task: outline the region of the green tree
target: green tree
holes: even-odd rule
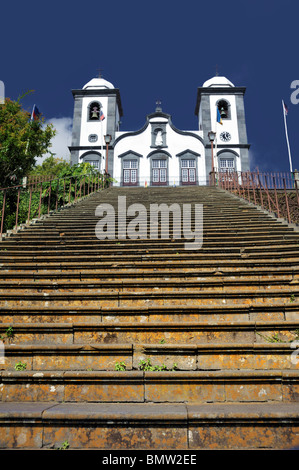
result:
[[[4,104],[0,105],[0,188],[11,186],[19,184],[22,178],[28,174],[35,164],[35,159],[43,155],[48,152],[51,145],[51,140],[56,133],[52,125],[43,126],[43,118],[39,118],[30,122],[30,113],[22,108],[20,101],[22,96],[16,101],[6,98]]]
[[[70,165],[67,161],[62,158],[55,157],[52,155],[48,157],[41,163],[42,164],[36,166],[30,171],[29,175],[36,176],[45,176],[54,177],[58,176],[65,168],[69,169]]]

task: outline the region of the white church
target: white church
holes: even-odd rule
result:
[[[80,89],[72,90],[74,101],[74,113],[71,145],[69,149],[71,153],[71,164],[89,162],[102,172],[107,172],[114,180],[114,186],[150,186],[207,185],[210,171],[249,171],[249,145],[247,139],[244,104],[244,96],[246,88],[236,86],[224,76],[216,76],[204,82],[197,90],[195,113],[198,118],[198,129],[189,131],[177,129],[172,122],[171,116],[163,112],[159,102],[154,112],[146,116],[146,123],[137,131],[120,131],[120,121],[123,114],[120,91],[104,78],[93,78]]]

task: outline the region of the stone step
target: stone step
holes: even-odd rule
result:
[[[10,307],[6,306],[1,306],[1,318],[3,323],[18,323],[22,322],[26,325],[32,323],[48,323],[71,322],[76,323],[81,322],[98,323],[96,324],[114,322],[118,324],[125,322],[132,322],[133,326],[139,323],[166,322],[203,322],[207,323],[217,321],[231,322],[254,321],[283,321],[298,322],[299,305],[298,302],[290,302],[282,304],[273,304],[267,305],[263,303],[252,305],[247,304],[223,305],[216,306],[206,305],[202,306],[168,305],[154,307],[149,305],[140,307],[136,306],[130,307],[119,306],[113,307],[107,307],[99,305],[95,306],[77,306],[73,308],[46,306],[36,306],[26,307],[13,304]]]
[[[105,344],[146,343],[154,343],[161,344],[168,343],[177,344],[184,343],[188,344],[207,343],[225,343],[240,342],[248,343],[281,342],[288,343],[299,341],[299,323],[295,321],[246,321],[226,322],[222,320],[210,322],[184,322],[180,321],[164,322],[147,322],[141,323],[108,321],[99,323],[85,322],[61,322],[57,323],[49,321],[45,323],[17,323],[13,322],[0,324],[0,334],[4,343],[23,344],[54,344],[58,345],[69,344],[84,344],[101,343]],[[12,337],[6,335],[6,331],[11,331]]]
[[[170,290],[157,288],[137,291],[133,289],[132,292],[120,290],[107,289],[107,291],[95,292],[78,291],[74,292],[57,292],[25,293],[11,292],[0,293],[0,305],[10,308],[15,307],[20,307],[27,308],[39,305],[41,309],[47,309],[49,306],[54,307],[63,307],[69,309],[79,307],[107,307],[112,308],[119,307],[176,306],[202,306],[218,307],[222,305],[237,305],[240,307],[248,305],[253,305],[258,306],[259,304],[270,305],[274,304],[283,306],[292,303],[293,307],[299,303],[299,288],[297,284],[293,286],[266,288],[257,290],[253,289],[237,289],[234,291],[231,289],[220,288],[212,290],[204,289],[196,291],[192,288],[188,290],[183,287],[179,290],[169,289]]]
[[[35,252],[36,253],[50,253],[57,250],[75,250],[79,252],[90,251],[96,252],[104,250],[111,251],[123,249],[127,251],[148,250],[154,251],[160,249],[171,250],[182,249],[186,240],[144,239],[131,240],[98,240],[86,238],[84,242],[80,241],[76,243],[71,237],[68,241],[64,237],[58,241],[52,240],[43,242],[40,240],[20,240],[12,242],[9,238],[1,244],[1,257],[9,253],[18,254]],[[223,249],[247,249],[252,250],[256,248],[257,250],[268,247],[272,249],[291,248],[298,248],[298,238],[291,239],[291,237],[283,239],[279,237],[268,238],[256,236],[257,237],[250,237],[246,240],[238,237],[226,239],[221,238],[221,246],[219,246],[219,240],[216,240],[203,238],[203,249],[212,249],[220,251]]]
[[[260,233],[258,232],[269,230],[271,235],[279,233],[284,234],[290,233],[286,226],[277,225],[276,220],[265,222],[258,220],[254,221],[249,219],[231,220],[233,221],[227,220],[227,217],[222,220],[207,220],[203,216],[203,228],[207,236],[212,230],[216,235],[226,230],[227,234],[234,231],[248,231],[249,234]],[[95,237],[95,230],[96,224],[102,219],[99,217],[93,221],[82,223],[82,216],[80,221],[70,220],[64,223],[62,222],[56,223],[52,226],[46,225],[33,224],[28,228],[17,235],[22,239],[30,234],[37,236],[40,231],[45,236],[58,237],[61,233],[65,233],[65,236],[70,236],[70,233],[73,229],[76,235],[78,235],[84,231],[85,236],[91,235]],[[172,232],[173,226],[172,220],[170,217],[169,222],[165,223],[158,222],[158,234],[160,235],[161,229],[170,226]],[[115,219],[116,234],[121,219]],[[150,235],[150,220],[147,223],[147,234]],[[194,228],[194,220],[191,218],[191,227]],[[181,230],[183,228],[183,224],[177,223]],[[131,219],[124,219],[123,224],[125,224],[125,220],[129,221]],[[214,229],[215,224],[217,224],[217,228]],[[178,223],[181,219],[177,219]]]
[[[191,290],[193,295],[197,292],[228,292],[233,293],[237,291],[242,295],[244,291],[250,291],[254,290],[258,294],[266,288],[267,292],[272,292],[274,289],[275,294],[279,291],[283,293],[292,291],[291,295],[294,296],[293,289],[299,286],[299,278],[290,280],[279,276],[275,279],[246,278],[242,279],[230,278],[218,278],[215,276],[211,279],[140,279],[100,280],[86,281],[82,280],[76,282],[59,280],[55,281],[41,281],[35,280],[34,282],[26,281],[0,281],[0,294],[6,295],[10,294],[17,295],[17,293],[24,294],[52,293],[67,294],[80,292],[83,298],[85,294],[107,292],[124,292],[142,293],[153,290],[156,291],[160,290],[176,292],[181,291],[189,292]]]
[[[259,222],[255,228],[249,221],[241,226],[233,225],[229,225],[227,222],[222,224],[215,222],[218,228],[213,228],[213,224],[209,226],[203,222],[203,235],[204,241],[225,240],[231,241],[243,236],[253,239],[258,239],[259,236],[266,237],[267,234],[269,240],[276,236],[284,237],[291,236],[293,240],[298,239],[294,236],[291,228],[286,228],[273,225],[272,230],[270,226],[264,226]],[[79,241],[92,240],[100,242],[96,235],[96,225],[95,223],[89,228],[84,225],[80,226],[76,224],[72,224],[68,227],[58,227],[51,231],[47,228],[42,229],[36,228],[34,232],[33,229],[28,229],[13,235],[9,238],[10,242],[16,241],[24,242],[28,240],[34,241],[35,239],[40,243],[59,241]],[[157,242],[163,240],[162,233],[164,237],[180,241],[184,236],[184,232],[178,231],[173,233],[171,225],[169,231],[167,229],[168,225],[159,228],[156,236],[150,233],[148,224],[145,240],[153,239]],[[110,238],[110,244],[114,237],[114,232],[116,237],[128,241],[132,239],[128,236],[124,237],[118,237],[118,226],[116,222],[114,231],[107,230],[105,240]],[[190,229],[194,230],[193,224]]]
[[[297,404],[289,403],[253,403],[241,404],[215,403],[191,404],[146,403],[74,403],[16,402],[18,403],[0,403],[0,448],[34,449],[59,448],[63,442],[68,442],[70,449],[103,449],[107,450],[146,449],[178,450],[231,449],[276,449],[289,450],[298,444],[298,431],[299,424]]]
[[[271,238],[276,236],[298,238],[298,232],[294,232],[292,228],[288,226],[280,224],[274,221],[271,225],[267,224],[265,225],[260,222],[253,226],[250,221],[240,226],[236,227],[226,222],[220,223],[217,222],[209,224],[203,223],[204,238],[213,240],[222,237],[225,239],[237,238],[239,234],[246,237],[255,238],[259,236]],[[95,233],[95,222],[90,227],[84,223],[80,228],[74,223],[66,231],[54,224],[52,228],[50,226],[35,224],[30,226],[10,237],[10,242],[20,240],[20,241],[39,240],[45,242],[57,240],[62,236],[66,239],[73,236],[73,240],[86,240],[91,239],[96,240]]]
[[[80,271],[82,270],[64,272],[60,270],[46,270],[42,272],[34,269],[25,271],[0,270],[0,282],[5,279],[8,287],[12,282],[15,286],[18,280],[26,280],[26,283],[34,281],[33,285],[38,285],[34,283],[46,283],[54,280],[60,284],[67,282],[71,283],[75,281],[85,282],[90,281],[98,282],[108,280],[120,281],[129,279],[129,282],[147,280],[181,280],[182,282],[186,280],[193,280],[200,281],[204,283],[217,281],[249,283],[254,282],[268,282],[274,285],[278,282],[296,284],[299,278],[299,271],[296,266],[264,267],[258,266],[247,270],[223,268],[221,271],[214,268],[199,271],[196,268],[185,270],[177,268],[172,270],[158,269],[148,269],[124,267],[116,270],[116,268]]]
[[[298,401],[299,385],[299,370],[258,370],[188,371],[131,371],[0,371],[1,395],[1,402],[30,402],[34,401],[53,402],[111,402],[120,403],[129,402],[144,403],[148,402],[157,403],[228,403],[263,402],[294,403]]]
[[[290,226],[284,224],[217,188],[112,188],[98,193],[64,210],[38,221],[21,231],[2,240],[0,246],[0,329],[2,352],[0,368],[0,448],[56,448],[67,440],[71,448],[136,449],[287,448],[298,444],[298,383],[299,373],[296,348],[299,328],[299,234]],[[150,210],[149,203],[202,203],[204,218],[203,244],[200,250],[185,251],[186,239],[177,237],[161,239],[164,222],[159,223],[158,239],[97,240],[95,232],[96,207],[103,202],[115,205],[117,223],[125,219],[117,213],[118,195],[127,195],[127,206],[138,201]]]
[[[140,256],[140,254],[145,256],[166,255],[185,257],[190,256],[190,252],[185,253],[184,246],[176,247],[134,248],[120,247],[116,245],[114,249],[108,250],[104,247],[93,249],[86,247],[84,249],[72,248],[61,246],[54,251],[48,250],[41,250],[35,251],[32,255],[32,251],[23,250],[10,252],[4,251],[1,255],[1,262],[30,261],[46,261],[48,260],[55,261],[60,257],[67,261],[76,257],[83,260],[88,260],[91,256],[98,257],[113,258],[121,257],[134,258]],[[257,257],[261,256],[266,257],[282,257],[289,256],[298,257],[299,249],[299,245],[286,245],[281,245],[245,247],[237,247],[228,246],[208,247],[202,246],[199,251],[192,250],[194,255],[198,258],[207,257],[211,258],[218,257],[233,256],[239,258],[240,256]]]
[[[0,264],[1,270],[62,270],[72,270],[76,269],[82,271],[109,268],[119,269],[128,268],[144,269],[151,268],[175,269],[176,268],[195,269],[199,270],[208,268],[213,269],[217,268],[220,270],[227,267],[244,268],[274,267],[276,266],[278,271],[280,267],[298,267],[299,258],[297,252],[294,257],[289,253],[281,254],[283,253],[269,254],[269,258],[243,254],[228,254],[221,257],[213,255],[206,255],[198,256],[190,254],[167,255],[157,256],[148,254],[144,255],[137,255],[134,257],[124,255],[120,257],[107,256],[89,257],[71,257],[67,260],[62,258],[46,260],[44,257],[42,260],[13,260]]]
[[[18,363],[26,364],[26,369],[38,371],[45,370],[115,370],[116,363],[124,363],[126,370],[137,370],[141,368],[143,363],[151,362],[153,367],[165,367],[170,370],[236,370],[240,369],[267,370],[278,369],[293,370],[299,367],[292,354],[295,350],[290,343],[235,343],[159,344],[131,344],[127,343],[121,344],[94,343],[90,344],[22,344],[6,344],[4,348],[4,363],[0,366],[5,370],[14,370]]]

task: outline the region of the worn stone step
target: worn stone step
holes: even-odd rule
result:
[[[295,300],[293,291],[297,286],[299,289],[299,279],[284,279],[282,276],[275,279],[264,279],[254,278],[248,279],[224,278],[215,276],[211,279],[142,279],[102,280],[85,281],[81,279],[80,282],[64,281],[36,281],[32,282],[26,281],[0,281],[0,294],[9,295],[38,294],[55,293],[71,295],[69,293],[80,293],[82,297],[91,293],[113,292],[142,293],[152,290],[156,292],[160,290],[175,292],[179,291],[192,292],[192,295],[198,292],[207,292],[224,293],[228,292],[232,293],[237,292],[242,294],[246,291],[254,292],[258,295],[266,289],[269,294],[273,289],[276,294],[278,290],[283,293],[292,291],[291,295],[293,300]]]
[[[150,360],[152,365],[156,367],[165,367],[170,370],[233,370],[242,369],[265,370],[280,369],[291,370],[299,367],[292,354],[294,349],[290,343],[235,343],[159,344],[110,344],[104,343],[82,344],[57,344],[52,345],[38,344],[6,344],[4,350],[4,362],[1,367],[6,370],[14,370],[18,363],[26,364],[26,370],[115,370],[116,363],[124,363],[127,370],[139,370],[144,361]]]
[[[248,305],[239,305],[241,304],[216,306],[206,305],[202,306],[172,305],[148,306],[133,306],[129,307],[121,306],[111,307],[99,306],[77,306],[73,308],[58,307],[41,305],[28,307],[11,304],[10,307],[6,306],[1,306],[1,319],[3,323],[18,323],[22,322],[25,324],[36,323],[83,322],[108,323],[113,322],[117,323],[130,322],[135,325],[136,323],[157,322],[205,322],[207,323],[217,321],[231,322],[250,321],[285,321],[298,322],[299,306],[298,302],[289,302],[282,304],[276,304],[265,305],[264,303]]]
[[[246,343],[253,342],[292,342],[299,341],[299,318],[298,321],[248,321],[226,322],[222,320],[211,322],[182,322],[177,321],[167,322],[146,322],[142,323],[124,322],[103,322],[99,323],[83,322],[64,322],[54,323],[50,321],[46,323],[0,323],[0,334],[4,343],[23,344],[78,344],[101,343],[110,344],[139,343],[171,343],[175,344],[184,343],[194,344],[201,343],[223,343],[242,342]],[[10,330],[11,336],[7,335]]]
[[[237,230],[226,225],[222,228],[216,227],[208,227],[204,225],[203,230],[203,240],[207,242],[219,241],[224,242],[237,242],[242,240],[246,241],[263,239],[268,240],[276,239],[281,240],[297,240],[299,235],[287,226],[286,228],[277,226],[272,230],[267,227],[263,228],[259,225],[255,230],[251,229],[250,224],[242,230]],[[41,227],[34,232],[29,228],[10,237],[2,241],[4,249],[7,243],[26,243],[48,244],[56,244],[62,241],[73,243],[75,242],[84,244],[89,243],[104,244],[113,243],[113,240],[108,238],[100,241],[96,236],[94,229],[87,231],[85,227],[77,231],[75,226],[68,232],[64,230],[55,230],[52,234],[45,228]],[[164,240],[160,237],[151,239],[152,243],[160,243]],[[121,243],[129,243],[133,240],[129,238],[121,239]],[[178,243],[182,243],[182,238],[176,238],[170,237]],[[143,242],[147,243],[150,238],[149,235]],[[142,243],[142,239],[136,239],[136,243]],[[116,237],[115,243],[118,241]]]
[[[119,307],[125,307],[170,306],[202,306],[218,307],[224,304],[229,305],[237,305],[240,307],[248,305],[254,305],[256,306],[260,304],[269,305],[275,304],[283,306],[290,303],[294,306],[299,303],[299,287],[295,285],[285,287],[261,288],[258,290],[238,289],[234,292],[229,288],[221,288],[213,290],[202,289],[196,292],[192,289],[188,290],[183,287],[179,290],[154,288],[153,290],[127,291],[110,290],[98,292],[88,292],[84,291],[68,292],[62,292],[24,293],[20,296],[18,292],[8,293],[0,293],[0,305],[10,308],[19,306],[25,308],[33,307],[39,305],[42,309],[50,307],[63,307],[69,309],[79,307],[107,307],[112,308]]]
[[[98,270],[81,270],[64,272],[60,270],[51,270],[37,271],[33,269],[24,271],[0,270],[0,282],[5,280],[8,287],[11,283],[34,281],[34,285],[40,282],[45,283],[52,281],[63,283],[71,283],[75,281],[85,282],[97,282],[110,280],[119,281],[128,280],[170,280],[195,280],[205,282],[211,281],[211,282],[223,280],[225,282],[232,280],[238,282],[269,282],[273,285],[278,282],[295,284],[299,278],[299,267],[294,266],[268,267],[264,267],[258,266],[256,269],[252,268],[247,270],[222,268],[220,272],[216,267],[199,271],[195,268],[186,270],[177,268],[173,270],[157,269],[152,270],[133,267],[114,268]]]
[[[133,239],[129,238],[118,238],[117,231],[114,238],[99,239],[93,236],[77,237],[72,233],[63,232],[54,237],[45,239],[38,237],[30,237],[30,239],[19,239],[12,237],[7,238],[2,242],[0,251],[1,255],[5,255],[6,251],[10,251],[17,253],[24,250],[25,252],[38,251],[52,251],[56,249],[62,249],[66,250],[71,248],[83,250],[90,249],[94,251],[103,249],[112,250],[123,248],[129,250],[134,248],[139,249],[163,249],[184,248],[185,236],[178,237],[140,238]],[[234,234],[223,236],[221,235],[212,237],[203,232],[203,248],[219,249],[224,248],[238,248],[243,247],[251,249],[255,248],[259,249],[266,245],[270,247],[281,247],[286,246],[298,248],[298,237],[281,235],[265,236],[250,234],[241,237]]]
[[[137,256],[142,255],[146,256],[149,255],[153,256],[158,255],[162,257],[166,255],[177,256],[181,257],[186,255],[184,246],[178,247],[140,248],[136,247],[130,249],[116,245],[113,250],[107,250],[105,247],[93,249],[86,247],[84,249],[74,248],[66,248],[62,245],[54,251],[44,250],[39,250],[34,252],[25,250],[15,251],[5,251],[1,253],[1,262],[10,262],[51,261],[56,261],[59,257],[68,261],[77,258],[83,261],[90,259],[90,256],[96,257],[103,257],[107,259],[109,255],[114,258],[119,257],[125,258],[132,257],[133,259]],[[237,258],[246,256],[251,257],[263,256],[264,257],[278,257],[293,256],[298,257],[299,249],[299,245],[286,245],[271,245],[273,246],[250,247],[246,246],[242,247],[225,246],[209,247],[202,246],[196,253],[195,257],[200,258],[208,256],[212,258],[216,257],[232,256]]]
[[[114,370],[117,362],[124,362],[131,364],[130,369],[132,369],[132,344],[68,344],[62,345],[26,344],[20,345],[16,344],[6,344],[4,348],[4,358],[3,363],[0,367],[6,370],[14,370],[17,363],[25,364],[27,370],[86,370],[90,369],[97,370]]]
[[[158,277],[167,270],[171,273],[183,272],[191,276],[209,272],[213,274],[220,276],[226,272],[234,270],[236,275],[240,272],[244,274],[246,271],[251,276],[259,275],[260,272],[269,270],[269,277],[276,266],[276,273],[285,272],[294,273],[298,274],[298,261],[290,259],[264,260],[255,261],[246,259],[238,260],[225,260],[218,259],[210,262],[194,260],[178,262],[180,260],[170,261],[156,261],[145,259],[147,260],[132,262],[128,261],[92,262],[79,264],[75,263],[36,263],[24,264],[12,263],[8,265],[0,265],[0,277],[9,277],[11,275],[15,277],[20,273],[21,278],[25,272],[25,276],[46,275],[52,276],[60,273],[68,278],[69,274],[78,276],[82,278],[91,274],[95,277],[103,274],[103,271],[114,276],[116,272],[122,276],[127,277],[127,273],[134,273],[138,275],[151,272],[153,277],[157,273]]]
[[[0,252],[1,258],[9,255],[30,254],[33,252],[37,254],[48,253],[50,254],[56,251],[68,251],[73,250],[79,252],[90,252],[95,253],[105,250],[113,252],[115,250],[119,251],[121,249],[129,253],[132,251],[150,250],[153,252],[163,249],[167,251],[185,249],[184,244],[185,240],[145,239],[138,239],[135,244],[132,240],[99,240],[89,239],[82,243],[82,241],[74,242],[73,239],[67,240],[63,238],[55,241],[41,242],[40,240],[20,241],[16,243],[2,242]],[[218,240],[207,240],[203,239],[203,244],[202,249],[215,251],[228,250],[247,250],[251,251],[255,250],[278,249],[289,249],[298,248],[298,239],[288,239],[284,240],[278,239],[266,239],[262,237],[253,238],[246,240],[242,236],[242,240],[222,240],[220,246]]]
[[[175,365],[180,370],[227,370],[250,369],[256,370],[260,369],[267,370],[284,368],[285,370],[299,368],[299,364],[293,360],[292,352],[294,351],[289,343],[237,343],[235,342],[230,344],[211,343],[201,344],[176,345],[166,344],[160,345],[146,344],[134,345],[133,356],[133,369],[137,369],[142,361],[146,361],[150,359],[152,364],[161,367],[164,365],[170,369]]]
[[[299,403],[299,371],[273,370],[199,371],[140,371],[4,371],[0,371],[1,394],[1,402],[28,402],[32,401],[55,402],[136,402],[143,403],[147,402],[158,403],[203,403],[212,402],[216,403],[259,402]]]
[[[296,403],[284,403],[210,404],[122,403],[48,403],[40,402],[20,403],[0,403],[0,448],[34,449],[51,448],[58,448],[67,440],[70,449],[103,449],[107,450],[146,449],[182,449],[199,450],[210,449],[279,449],[288,450],[298,445],[299,420]]]
[[[161,252],[149,251],[137,251],[129,253],[124,250],[115,250],[112,255],[104,251],[99,253],[85,252],[73,253],[65,252],[45,255],[37,254],[33,256],[26,254],[15,255],[13,256],[9,253],[1,257],[1,262],[7,266],[17,263],[21,265],[34,262],[41,265],[58,262],[65,263],[75,262],[80,263],[87,263],[91,261],[91,256],[94,261],[111,262],[137,262],[143,260],[157,260],[161,263],[163,261],[172,261],[175,257],[179,260],[192,260],[196,261],[211,260],[222,260],[227,258],[229,261],[250,258],[251,260],[270,259],[285,259],[292,258],[298,262],[298,251],[291,247],[290,249],[272,250],[261,250],[261,252],[255,251],[235,249],[218,251],[208,250],[171,250],[167,251],[161,250]]]

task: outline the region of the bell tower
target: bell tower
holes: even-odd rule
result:
[[[207,176],[212,170],[212,156],[211,131],[215,133],[215,137],[213,151],[213,160],[215,171],[247,171],[250,169],[248,152],[250,146],[247,140],[247,135],[244,104],[244,95],[247,88],[241,87],[236,87],[225,77],[217,75],[204,83],[203,86],[198,88],[195,113],[198,117],[199,127],[203,134],[205,148],[206,162],[205,160]]]
[[[102,172],[106,169],[111,176],[113,176],[113,143],[115,139],[115,134],[119,129],[120,119],[122,115],[122,108],[119,90],[115,88],[112,84],[101,77],[92,79],[80,89],[72,90],[74,101],[74,107],[72,137],[72,142],[69,148],[71,153],[71,164],[86,162],[90,163]],[[108,158],[106,162],[107,150],[108,144]]]

